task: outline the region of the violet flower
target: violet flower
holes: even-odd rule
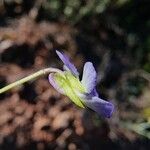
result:
[[[75,66],[71,63],[69,59],[66,55],[61,53],[58,51],[56,51],[57,54],[64,64],[64,71],[61,73],[50,73],[49,77],[49,81],[52,86],[59,92],[69,97],[74,103],[80,107],[85,108],[86,106],[98,113],[100,115],[104,117],[109,118],[111,117],[114,110],[114,105],[111,103],[100,98],[96,90],[96,78],[97,74],[93,65],[91,62],[86,62],[84,66],[83,72],[83,76],[81,82],[79,79],[79,74]]]

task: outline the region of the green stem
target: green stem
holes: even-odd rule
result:
[[[35,73],[19,80],[4,87],[0,89],[0,94],[1,94],[13,88],[14,87],[15,87],[29,81],[41,76],[52,72],[57,73],[62,73],[62,71],[58,69],[54,68],[46,68],[44,69],[43,69],[39,71],[38,71]]]

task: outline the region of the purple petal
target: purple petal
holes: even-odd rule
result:
[[[90,62],[86,62],[84,66],[83,73],[82,82],[81,80],[82,83],[85,87],[88,93],[91,93],[94,89],[96,85],[96,75],[97,75],[94,67],[92,63]]]
[[[71,63],[69,59],[65,54],[61,53],[60,52],[56,50],[56,52],[57,54],[64,64],[64,69],[68,71],[68,70],[72,72],[71,73],[75,75],[75,76],[79,76],[79,74],[75,66]]]
[[[92,99],[90,100],[85,100],[86,105],[93,110],[98,113],[98,114],[104,116],[102,117],[110,118],[111,117],[114,110],[114,105],[111,103],[101,99],[97,97],[92,97]]]
[[[90,94],[92,97],[97,96],[95,97],[99,97],[99,95],[96,90],[96,88],[94,88]]]
[[[54,78],[54,73],[50,73],[52,74],[49,74],[49,78],[48,76],[50,84],[56,89],[59,93],[64,94],[64,92],[62,88],[60,87],[59,87]]]

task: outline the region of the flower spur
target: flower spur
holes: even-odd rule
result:
[[[49,76],[49,81],[52,86],[59,92],[64,95],[68,96],[74,103],[80,107],[85,108],[86,106],[98,113],[100,115],[104,117],[109,118],[111,117],[114,110],[114,105],[111,103],[100,98],[96,90],[96,78],[97,74],[93,65],[91,62],[86,62],[84,66],[82,79],[80,82],[79,78],[79,74],[75,66],[71,63],[69,59],[65,54],[61,53],[58,51],[56,51],[57,54],[64,64],[63,69],[64,67],[64,71],[61,73],[50,73]]]

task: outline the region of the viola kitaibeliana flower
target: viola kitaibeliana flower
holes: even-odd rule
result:
[[[97,74],[93,65],[91,62],[86,62],[84,66],[82,79],[80,82],[79,78],[79,74],[75,66],[71,63],[69,59],[65,54],[61,53],[58,51],[56,51],[57,54],[64,64],[64,71],[61,73],[50,73],[49,76],[49,81],[52,86],[59,92],[64,95],[68,96],[76,105],[83,108],[88,107],[96,112],[100,115],[104,117],[109,118],[111,117],[114,110],[114,105],[111,103],[100,98],[96,90],[96,82]]]

